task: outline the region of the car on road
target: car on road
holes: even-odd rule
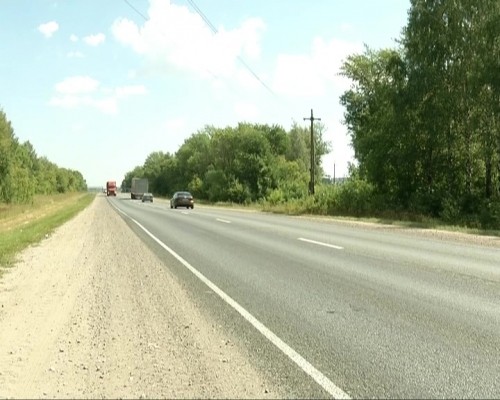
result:
[[[151,193],[144,193],[144,195],[142,197],[142,202],[147,202],[145,201],[153,202],[153,194]]]
[[[194,207],[194,201],[193,197],[191,193],[186,191],[178,191],[180,192],[175,192],[171,199],[170,200],[170,208],[184,207],[193,209]]]

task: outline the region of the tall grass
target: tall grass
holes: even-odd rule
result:
[[[374,187],[365,181],[357,179],[350,179],[339,185],[318,185],[314,197],[305,193],[289,192],[283,189],[277,189],[273,191],[260,203],[263,211],[293,215],[301,215],[305,214],[354,218],[378,223],[423,228],[436,228],[448,230],[499,236],[500,224],[500,203],[491,203],[488,208],[484,207],[481,215],[469,217],[472,221],[467,220],[463,215],[443,215],[439,218],[424,214],[420,212],[396,207],[389,203],[384,196],[377,194]]]
[[[54,229],[68,221],[90,204],[95,197],[95,194],[87,193],[53,196],[41,196],[29,206],[2,206],[0,213],[0,267],[8,267],[14,264],[16,254],[30,245],[40,242],[46,235],[51,233]]]

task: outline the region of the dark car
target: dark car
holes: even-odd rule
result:
[[[144,202],[148,201],[153,202],[153,194],[151,193],[144,193],[142,197],[142,202]]]
[[[193,197],[190,192],[184,191],[175,192],[173,196],[170,200],[170,208],[184,207],[193,209],[194,207],[194,201]]]

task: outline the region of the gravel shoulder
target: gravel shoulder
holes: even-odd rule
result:
[[[45,240],[21,253],[17,265],[0,279],[0,398],[270,398],[283,397],[278,388],[272,386],[250,365],[242,350],[213,322],[194,306],[180,283],[148,248],[132,232],[102,196],[97,196],[91,205]]]

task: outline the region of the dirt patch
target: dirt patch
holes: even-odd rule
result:
[[[18,264],[0,280],[0,398],[251,398],[282,397],[278,388],[272,387],[249,363],[241,349],[215,324],[194,307],[181,285],[163,264],[132,232],[102,196],[97,196],[93,203],[75,218],[55,231],[53,235],[38,245],[27,249],[20,256]]]

